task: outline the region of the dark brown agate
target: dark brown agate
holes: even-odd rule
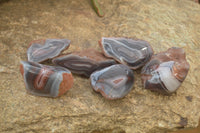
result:
[[[114,60],[106,58],[101,52],[95,50],[90,48],[83,51],[77,52],[72,53],[70,54],[55,58],[52,62],[57,65],[68,68],[70,70],[74,73],[79,74],[86,75],[84,76],[89,77],[91,74],[93,72],[100,69],[107,67],[111,65],[116,64],[116,63]]]
[[[31,42],[31,43],[27,51],[28,61],[36,62],[40,62],[45,61],[45,60],[50,59],[59,55],[61,51],[69,47],[70,43],[70,40],[64,39],[47,39],[45,40],[38,40]]]
[[[142,79],[144,87],[144,88],[164,94],[168,95],[176,91],[179,87],[186,77],[189,69],[189,64],[186,60],[186,56],[184,50],[181,48],[173,47],[167,50],[168,51],[163,52],[153,55],[152,59],[142,68]]]
[[[20,70],[22,75],[24,79],[25,85],[28,92],[34,95],[40,96],[53,97],[57,97],[63,94],[72,87],[73,83],[73,78],[71,72],[65,68],[58,66],[51,66],[43,65],[33,62],[28,62],[22,61],[20,66]]]
[[[116,64],[118,65],[113,65],[111,66],[95,72],[91,74],[90,78],[92,89],[93,87],[94,91],[101,93],[106,99],[117,99],[122,98],[128,94],[131,90],[133,87],[134,81],[134,77],[133,72],[128,66],[121,64]]]
[[[148,42],[141,40],[137,40],[125,38],[109,38],[103,37],[99,42],[103,52],[104,52],[105,56],[110,57],[114,59],[123,64],[127,65],[132,69],[136,69],[142,66],[148,61],[149,61],[153,53],[153,50]]]

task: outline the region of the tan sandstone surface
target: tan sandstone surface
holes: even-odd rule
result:
[[[13,0],[5,1],[0,1],[0,133],[27,132],[48,132],[89,133],[120,133],[160,133],[173,130],[177,130],[181,128],[192,128],[197,126],[200,115],[200,13],[200,5],[188,0],[98,0],[105,14],[103,18],[98,17],[91,7],[90,0]],[[166,50],[171,47],[175,46],[184,48],[186,52],[188,61],[190,65],[190,69],[187,77],[177,92],[171,96],[165,96],[145,90],[141,85],[140,70],[134,71],[135,77],[134,89],[123,99],[112,101],[107,100],[92,90],[89,80],[80,76],[74,75],[74,85],[66,94],[58,98],[49,98],[39,97],[27,94],[25,88],[22,77],[19,71],[19,65],[21,60],[27,60],[26,51],[29,44],[32,40],[50,38],[66,38],[71,40],[71,46],[65,53],[83,49],[91,47],[99,50],[98,41],[103,36],[133,37],[148,41],[152,46],[155,53]]]

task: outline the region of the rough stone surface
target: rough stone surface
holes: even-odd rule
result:
[[[102,0],[98,2],[105,13],[103,18],[98,17],[91,7],[90,0],[62,0],[56,1],[48,0],[44,1],[40,0],[31,0],[27,1],[21,0],[11,0],[7,2],[0,1],[0,132],[81,132],[90,132],[95,133],[104,132],[108,132],[144,133],[153,133],[157,132],[161,133],[170,130],[176,130],[183,127],[188,128],[197,126],[200,113],[200,65],[199,58],[200,42],[199,38],[200,34],[200,5],[188,0],[169,0],[165,1],[161,0]],[[28,95],[25,90],[25,87],[19,71],[20,60],[27,60],[26,53],[29,42],[33,40],[51,38],[67,38],[72,41],[70,47],[66,52],[77,50],[81,50],[87,47],[98,48],[98,40],[103,36],[119,36],[140,38],[151,43],[155,53],[166,50],[171,47],[175,46],[184,48],[186,52],[188,61],[190,65],[190,70],[186,79],[176,93],[171,96],[163,96],[146,90],[142,87],[140,75],[140,70],[134,72],[135,76],[135,82],[134,89],[123,99],[115,101],[110,101],[103,98],[92,90],[90,85],[89,80],[75,75],[74,86],[66,94],[56,99],[46,98]]]

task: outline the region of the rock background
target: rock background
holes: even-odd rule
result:
[[[184,127],[188,128],[197,126],[200,114],[200,60],[200,5],[188,0],[103,0],[99,1],[101,6],[106,15],[102,18],[98,17],[91,7],[90,0],[59,0],[55,1],[51,0],[5,0],[0,2],[0,132],[76,132],[107,133],[113,132],[140,133],[160,133],[172,130],[177,130]],[[102,36],[113,36],[134,37],[149,41],[154,49],[155,53],[166,50],[171,47],[175,46],[184,48],[187,54],[187,59],[191,66],[188,76],[178,91],[171,96],[163,96],[143,89],[140,77],[140,70],[134,72],[135,76],[135,82],[134,89],[124,99],[113,101],[106,100],[100,95],[94,92],[91,88],[89,81],[85,78],[74,75],[75,81],[73,88],[64,95],[56,99],[33,96],[26,93],[22,77],[19,71],[20,60],[27,60],[26,52],[29,42],[36,39],[55,38],[69,38],[72,42],[68,52],[92,47],[99,50],[98,41]]]

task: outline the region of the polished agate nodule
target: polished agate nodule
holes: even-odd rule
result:
[[[145,88],[150,90],[159,92],[160,93],[168,95],[176,91],[179,87],[186,77],[189,69],[189,65],[187,61],[186,60],[186,56],[184,50],[181,48],[172,47],[165,52],[162,52],[155,55],[152,58],[142,69],[142,78],[143,84]]]
[[[20,66],[20,70],[22,75],[24,79],[25,85],[28,92],[34,95],[41,96],[51,97],[55,97],[59,96],[63,94],[72,87],[73,82],[73,78],[71,72],[65,68],[57,66],[51,66],[43,65],[33,62],[28,62],[22,61]]]
[[[44,40],[39,40],[33,41],[30,45],[30,46],[27,51],[28,61],[36,62],[40,62],[44,61],[48,59],[50,59],[59,55],[61,51],[69,47],[70,43],[70,40],[64,39],[48,39]]]
[[[68,68],[68,69],[74,73],[79,74],[86,75],[84,76],[88,77],[92,74],[91,73],[95,71],[112,65],[117,63],[112,59],[109,59],[104,56],[103,54],[98,51],[97,51],[94,49],[90,48],[79,52],[75,52],[67,55],[55,58],[52,62],[57,65]]]
[[[137,40],[125,38],[107,38],[103,37],[99,42],[100,46],[101,46],[102,50],[107,57],[111,57],[121,63],[127,65],[132,69],[136,69],[142,66],[148,61],[149,61],[153,53],[153,50],[148,42],[141,40]]]
[[[118,65],[113,65],[111,66],[98,71],[96,71],[93,73],[92,73],[90,77],[91,85],[93,87],[94,91],[101,93],[105,98],[110,99],[117,99],[122,98],[130,92],[130,91],[133,87],[134,80],[134,76],[132,71],[128,66],[121,64],[116,64]]]

